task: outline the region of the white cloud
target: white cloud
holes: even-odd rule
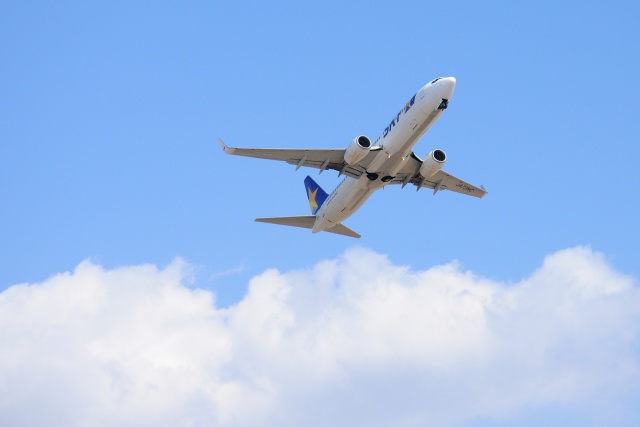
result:
[[[579,246],[550,255],[531,277],[512,285],[491,281],[461,270],[456,263],[418,271],[392,264],[386,257],[358,247],[338,259],[320,262],[313,269],[282,273],[271,269],[252,279],[248,292],[237,305],[224,309],[216,308],[214,294],[184,284],[193,280],[189,265],[178,259],[163,270],[148,265],[107,270],[86,260],[72,273],[59,274],[41,283],[16,285],[0,293],[0,425],[202,425],[231,426],[452,425],[487,417],[503,417],[528,408],[561,405],[587,407],[612,401],[640,385],[638,343],[640,323],[640,293],[632,278],[617,273],[600,254]]]

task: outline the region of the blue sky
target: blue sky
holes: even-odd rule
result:
[[[0,197],[2,201],[0,291],[22,282],[43,283],[58,272],[73,271],[85,259],[108,270],[150,263],[163,269],[179,256],[194,270],[187,288],[214,291],[219,308],[247,300],[251,281],[273,267],[281,272],[313,271],[326,260],[338,260],[353,251],[421,272],[456,261],[459,270],[506,286],[518,284],[542,267],[544,258],[567,248],[586,247],[605,258],[607,269],[632,278],[634,293],[640,276],[636,187],[639,177],[640,91],[638,58],[640,7],[634,2],[534,2],[349,2],[190,3],[113,1],[87,4],[68,2],[4,2],[0,18]],[[418,156],[440,147],[449,155],[445,170],[490,190],[482,201],[443,191],[433,198],[430,192],[396,187],[376,193],[346,224],[364,236],[358,241],[334,235],[254,223],[255,217],[308,214],[302,181],[308,173],[329,192],[339,181],[337,174],[295,169],[287,164],[224,156],[215,140],[220,137],[233,146],[340,148],[362,133],[375,139],[410,96],[436,76],[455,76],[458,82],[448,110],[416,147]],[[535,425],[562,417],[562,425],[586,425],[582,411],[586,399],[568,402],[553,399],[523,404],[500,414],[489,411],[486,419],[474,413],[461,422],[479,425]],[[612,394],[620,409],[617,425],[636,425],[640,413],[629,409],[633,394]],[[606,424],[608,407],[588,419]]]

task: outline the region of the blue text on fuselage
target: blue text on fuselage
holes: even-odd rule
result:
[[[385,138],[391,130],[399,121],[401,115],[407,113],[409,109],[413,106],[415,101],[416,95],[414,95],[406,104],[404,107],[397,115],[392,121],[388,127],[386,127],[383,133],[383,138]]]

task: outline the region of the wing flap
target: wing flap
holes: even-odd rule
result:
[[[406,184],[410,183],[421,188],[427,188],[434,189],[439,184],[438,191],[443,190],[449,190],[455,192],[480,198],[484,197],[488,193],[484,188],[475,186],[442,170],[438,171],[433,176],[423,180],[419,173],[422,160],[413,152],[400,171],[394,178],[391,184]]]
[[[373,147],[364,159],[355,165],[347,165],[344,161],[344,157],[345,149],[304,149],[258,148],[243,148],[229,147],[219,138],[219,142],[224,152],[228,154],[264,159],[282,161],[294,165],[298,168],[303,166],[324,170],[336,170],[345,175],[355,178],[359,177],[366,171],[366,166],[372,162],[380,148],[378,147]]]
[[[344,175],[354,178],[358,178],[365,172],[364,168],[357,166],[351,166],[344,163],[332,163],[330,162],[326,165],[322,162],[306,159],[301,166],[304,166],[318,169],[322,169],[323,164],[325,166],[323,170],[336,170],[340,172]],[[296,159],[287,160],[287,163],[295,165],[299,165],[298,164],[300,160]]]
[[[439,190],[450,190],[458,193],[475,197],[482,198],[488,193],[484,188],[480,188],[450,174],[441,170],[428,180],[424,182],[423,187],[433,188],[440,183]]]

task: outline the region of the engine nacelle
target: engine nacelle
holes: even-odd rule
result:
[[[419,171],[421,176],[425,178],[429,178],[442,169],[446,161],[446,156],[445,152],[439,149],[436,149],[429,153],[426,157],[421,166]]]
[[[354,165],[364,159],[369,152],[371,148],[371,142],[369,138],[363,135],[362,135],[355,138],[350,144],[345,152],[344,157],[345,162],[350,165]]]

